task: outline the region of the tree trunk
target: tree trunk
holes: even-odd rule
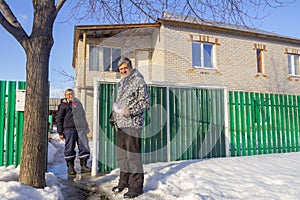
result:
[[[31,37],[30,45],[25,49],[27,57],[26,70],[26,95],[24,119],[24,133],[22,147],[22,158],[20,166],[20,170],[19,181],[25,184],[38,188],[44,188],[46,184],[45,181],[45,177],[47,158],[47,153],[46,149],[47,145],[48,108],[49,92],[49,84],[48,77],[50,52],[53,44],[52,36],[48,34],[48,36],[41,36]]]

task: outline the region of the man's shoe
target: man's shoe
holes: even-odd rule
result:
[[[85,158],[81,159],[80,158],[81,172],[82,173],[86,173],[91,172],[91,167],[90,169],[87,165],[87,159]]]
[[[74,168],[74,161],[67,161],[68,173],[68,175],[76,175],[76,172]]]
[[[76,172],[73,166],[69,166],[68,169],[68,175],[76,175]]]
[[[91,172],[91,168],[90,168],[86,166],[81,166],[81,173],[86,173]]]
[[[117,186],[116,186],[112,188],[112,191],[115,193],[119,193],[123,191],[124,189],[125,188],[121,188]]]
[[[124,198],[134,198],[142,194],[142,192],[138,193],[132,192],[128,192],[124,194],[123,197]]]

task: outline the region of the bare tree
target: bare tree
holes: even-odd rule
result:
[[[244,0],[246,1],[240,0],[141,0],[137,1],[131,0],[123,1],[125,0],[118,0],[114,1],[110,0],[98,0],[82,1],[78,0],[71,13],[70,18],[80,21],[88,19],[93,19],[102,23],[106,22],[111,23],[153,22],[158,18],[162,17],[163,13],[167,12],[180,15],[197,17],[203,20],[210,20],[218,22],[224,22],[237,25],[252,26],[257,22],[269,14],[264,11],[268,8],[277,8],[286,6],[291,3],[295,2],[295,0]]]
[[[48,111],[49,85],[48,77],[50,52],[53,45],[53,38],[52,34],[53,30],[53,25],[57,15],[66,0],[61,0],[55,5],[55,0],[33,0],[32,3],[34,11],[34,18],[31,35],[29,35],[25,32],[8,5],[5,0],[0,0],[0,23],[22,46],[26,54],[27,59],[26,66],[26,96],[24,116],[24,131],[22,147],[22,157],[20,167],[20,172],[19,181],[27,185],[39,188],[45,187],[46,158],[46,147]]]
[[[48,106],[46,102],[49,97],[49,61],[51,49],[53,45],[53,25],[57,15],[67,0],[32,0],[32,4],[34,12],[32,30],[30,36],[25,32],[5,0],[0,0],[0,24],[20,43],[26,54],[27,59],[26,66],[26,96],[24,126],[24,130],[19,181],[27,185],[39,188],[45,187],[46,157],[46,143]],[[76,20],[95,19],[101,23],[152,22],[157,18],[161,17],[163,12],[168,12],[207,19],[245,25],[255,19],[259,19],[258,10],[267,7],[279,7],[295,1],[259,0],[240,1],[234,0],[206,0],[202,1],[196,0],[141,0],[137,1],[131,0],[91,0],[87,1],[81,0],[77,0],[70,16]]]
[[[74,75],[72,75],[70,74],[61,67],[59,67],[59,68],[52,70],[56,72],[56,74],[63,78],[64,81],[62,82],[73,82],[74,84]]]

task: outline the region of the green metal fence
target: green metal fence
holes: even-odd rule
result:
[[[16,93],[17,89],[25,89],[25,82],[8,81],[4,81],[0,80],[0,166],[19,165],[20,161],[23,130],[24,112],[16,111]]]
[[[230,91],[228,96],[229,100],[230,135],[230,151],[231,156],[239,156],[276,153],[295,152],[299,152],[299,137],[300,115],[300,96],[293,95],[260,93],[246,92]]]
[[[149,90],[151,97],[151,108],[145,112],[145,127],[143,130],[142,140],[143,162],[146,163],[194,159],[226,156],[225,150],[224,101],[224,89],[212,89],[191,87],[187,88],[156,85],[149,85]],[[116,133],[113,127],[109,125],[108,117],[111,111],[112,105],[116,97],[117,85],[108,83],[101,83],[99,87],[99,151],[97,160],[100,172],[110,171],[117,167],[115,148],[116,138]]]

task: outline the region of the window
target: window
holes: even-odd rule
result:
[[[106,47],[96,46],[90,46],[89,57],[89,70],[92,71],[98,71],[101,69],[104,71],[108,71],[117,72],[118,70],[118,66],[117,66],[119,59],[120,61],[121,53],[121,49],[119,48]]]
[[[211,44],[197,42],[193,42],[192,45],[192,63],[193,67],[200,68],[198,67],[209,68],[213,68],[213,45]]]
[[[121,53],[121,49],[115,48],[103,47],[103,70],[106,71],[110,71],[117,72],[118,70],[118,66],[117,66],[119,59],[120,61]]]
[[[257,73],[263,73],[263,67],[262,56],[263,50],[261,49],[256,49],[257,61]]]
[[[99,71],[100,63],[100,47],[98,46],[90,46],[89,51],[89,71]]]
[[[299,72],[299,55],[288,54],[288,71],[290,75],[300,75]]]

